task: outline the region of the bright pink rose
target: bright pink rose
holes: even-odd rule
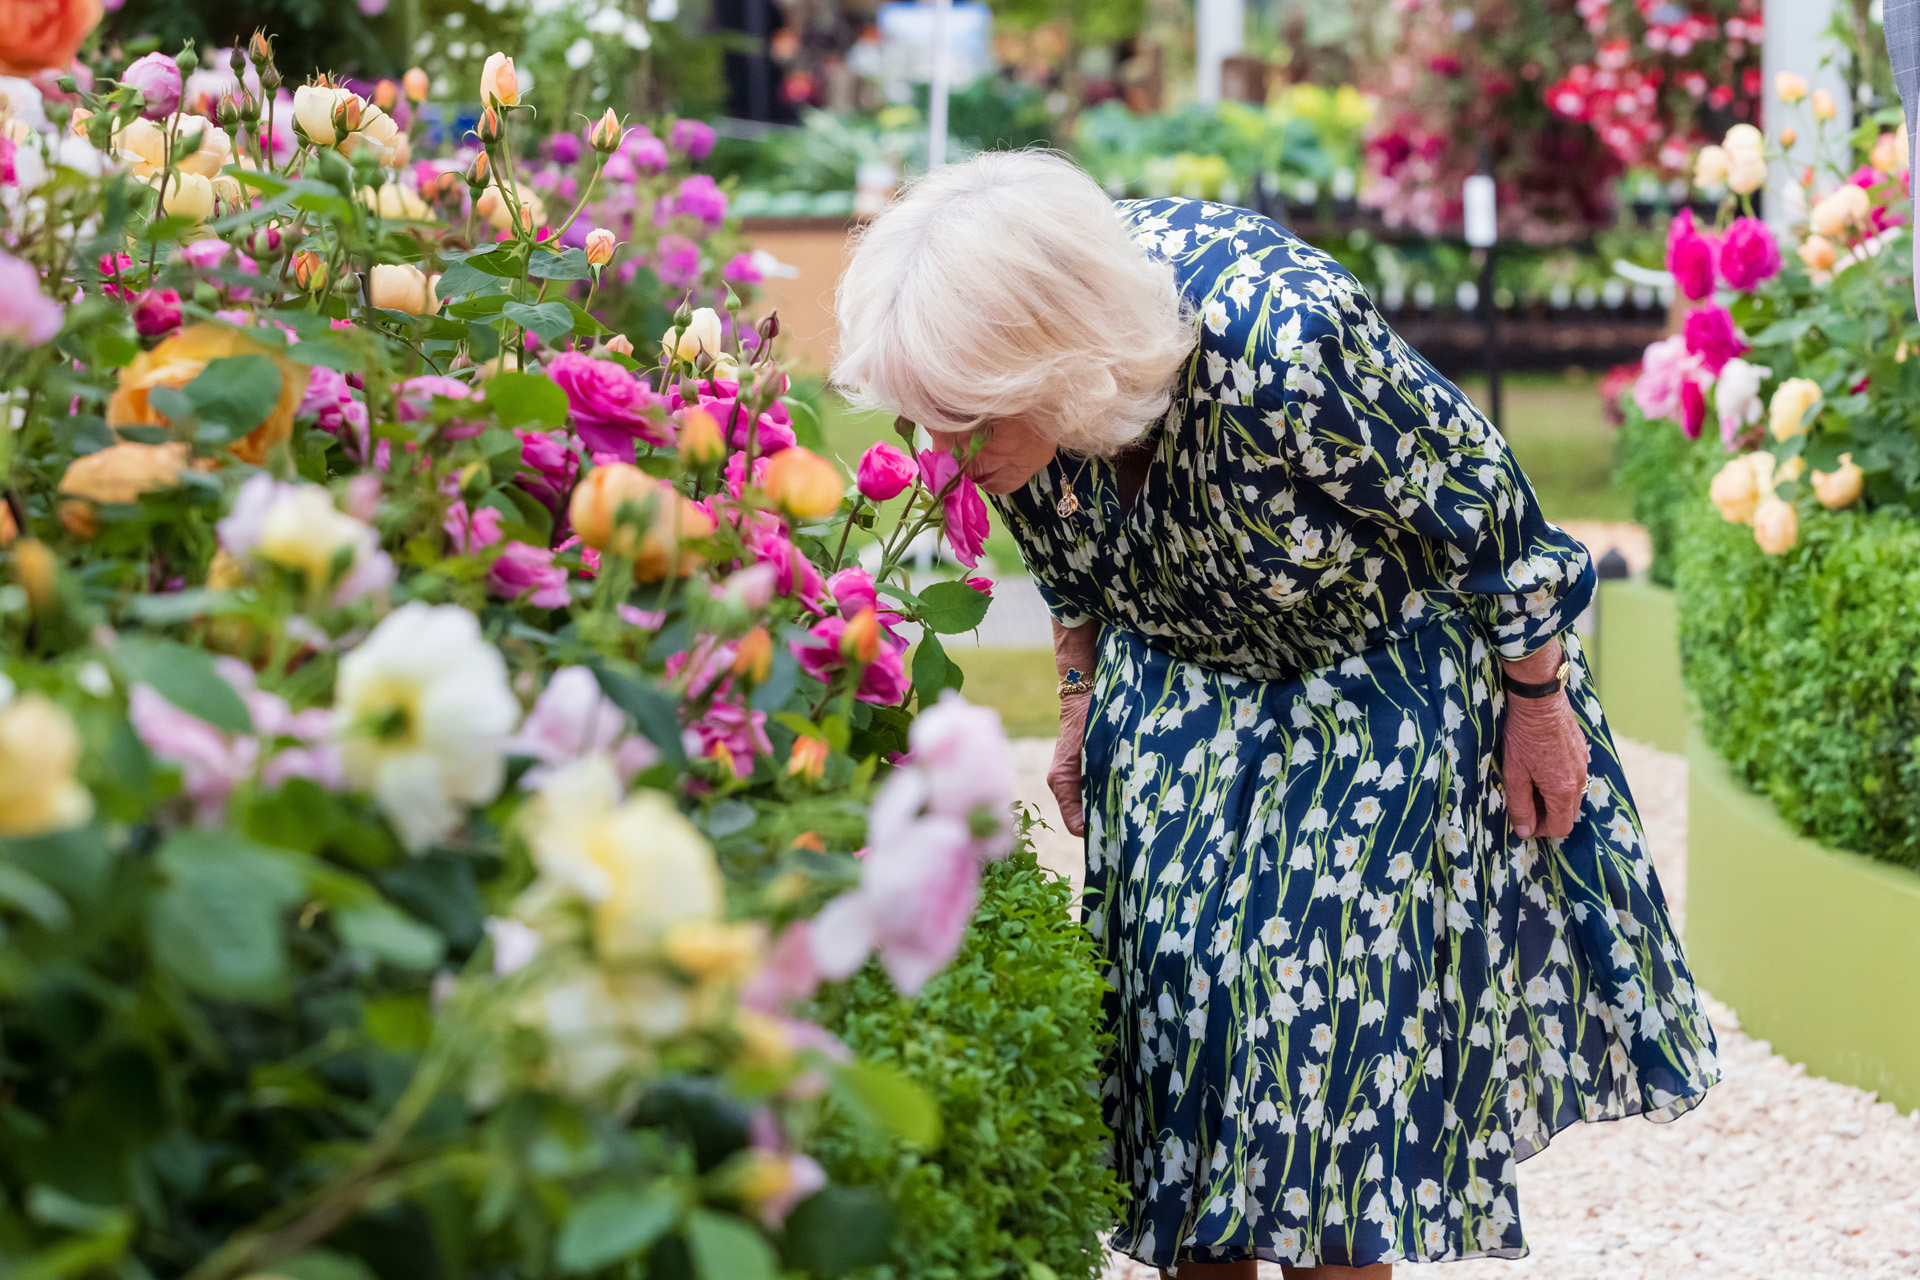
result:
[[[736,381],[709,378],[698,380],[695,400],[688,402],[677,384],[668,390],[669,408],[676,413],[692,404],[708,412],[727,436],[730,447],[744,450],[748,443],[749,431],[754,433],[756,458],[762,458],[793,446],[796,442],[791,416],[783,402],[776,400],[754,422],[738,401],[739,389]]]
[[[1643,356],[1641,372],[1633,387],[1634,402],[1648,418],[1679,420],[1682,411],[1681,388],[1686,381],[1703,379],[1707,376],[1701,366],[1700,357],[1688,351],[1685,336],[1677,334],[1650,345]]]
[[[1718,268],[1720,276],[1730,288],[1743,291],[1752,289],[1777,275],[1781,268],[1781,256],[1777,239],[1773,231],[1759,218],[1743,217],[1734,220],[1721,240],[1718,253]]]
[[[182,316],[180,296],[176,290],[149,288],[135,299],[131,314],[136,333],[143,338],[157,337],[171,332],[180,325]]]
[[[656,274],[663,284],[674,289],[689,289],[698,282],[700,275],[700,258],[699,247],[687,237],[672,233],[661,237],[657,245],[654,267]]]
[[[683,180],[672,200],[671,209],[673,214],[695,217],[710,231],[717,229],[725,220],[728,208],[728,197],[717,186],[713,178],[706,174],[695,174]]]
[[[914,462],[906,453],[888,442],[882,441],[874,444],[862,455],[857,470],[857,490],[870,501],[880,502],[890,500],[905,490],[912,482],[916,473]]]
[[[456,552],[462,554],[471,554],[502,540],[501,513],[492,507],[483,507],[471,514],[464,501],[454,501],[449,508],[442,525]]]
[[[824,593],[824,583],[818,570],[804,553],[792,543],[782,522],[768,513],[760,513],[768,518],[747,523],[742,530],[742,541],[757,563],[768,565],[775,572],[775,590],[780,596],[791,597],[812,607]]]
[[[545,372],[567,395],[577,435],[591,450],[609,452],[631,462],[636,438],[661,448],[673,445],[673,429],[660,409],[667,403],[646,384],[612,361],[599,360],[573,350],[555,356],[546,363]]]
[[[627,132],[617,156],[622,158],[640,174],[652,175],[664,172],[671,162],[666,145],[645,128],[637,126]]]
[[[1697,379],[1688,379],[1681,384],[1680,392],[1681,408],[1681,424],[1685,435],[1690,439],[1696,439],[1700,437],[1706,413],[1706,407],[1703,389]]]
[[[903,701],[911,685],[904,666],[908,643],[883,624],[876,660],[865,667],[856,694],[857,700],[890,707]],[[804,672],[825,683],[849,664],[841,651],[841,641],[847,627],[847,618],[832,615],[814,624],[803,637],[790,641],[789,646]]]
[[[549,609],[563,607],[569,600],[567,572],[564,567],[553,564],[554,551],[513,540],[508,543],[489,568],[488,585],[495,595],[508,599],[518,599],[525,596],[534,607]],[[482,509],[482,516],[493,510]]]
[[[514,430],[521,443],[521,467],[515,482],[551,509],[559,509],[567,500],[577,474],[578,460],[568,445],[564,433],[535,431],[519,428]]]
[[[757,284],[762,282],[765,278],[751,254],[742,252],[735,255],[727,262],[722,272],[722,278],[730,283],[743,284]]]
[[[700,121],[688,119],[680,119],[675,121],[670,130],[669,141],[674,150],[681,152],[696,162],[705,159],[715,146],[716,134],[712,127]]]
[[[969,586],[985,595],[991,597],[994,587],[993,580],[980,576],[971,576],[962,580]]]
[[[1699,307],[1689,313],[1684,323],[1683,334],[1687,351],[1699,358],[1706,372],[1716,377],[1729,359],[1743,355],[1750,349],[1726,308],[1715,305]]]
[[[182,89],[182,76],[173,56],[156,51],[137,59],[120,75],[121,83],[139,91],[143,104],[142,114],[149,120],[161,120],[173,114],[179,107]]]
[[[398,389],[397,418],[403,422],[419,421],[429,417],[434,409],[436,400],[466,401],[479,398],[479,393],[470,384],[451,377],[436,375],[423,375],[411,378],[401,383]],[[440,425],[441,436],[449,440],[467,439],[480,435],[486,425],[483,419],[450,418]]]
[[[362,464],[367,457],[371,439],[366,407],[363,401],[356,399],[344,374],[324,366],[314,366],[296,415],[313,417],[318,428],[341,439],[351,460]]]
[[[1715,253],[1712,240],[1696,230],[1691,209],[1683,209],[1674,218],[1669,229],[1666,264],[1683,296],[1696,301],[1709,297],[1714,289]]]
[[[955,559],[966,568],[976,567],[990,528],[986,505],[973,481],[961,474],[959,460],[946,450],[926,450],[919,455],[922,480],[934,494],[945,494],[943,500],[944,532]]]

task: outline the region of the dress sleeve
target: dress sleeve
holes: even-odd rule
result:
[[[1590,600],[1596,580],[1584,545],[1547,521],[1505,442],[1467,397],[1394,334],[1352,278],[1329,261],[1322,265],[1301,264],[1275,273],[1267,312],[1273,344],[1286,372],[1258,390],[1254,404],[1293,473],[1357,515],[1445,545],[1449,587],[1463,595],[1505,659],[1525,658],[1571,624]]]

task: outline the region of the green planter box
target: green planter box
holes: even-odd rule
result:
[[[1606,716],[1614,733],[1676,754],[1684,751],[1691,713],[1681,676],[1677,636],[1677,615],[1672,591],[1638,578],[1601,582],[1595,634],[1589,651]]]
[[[1697,982],[1739,1014],[1744,1029],[1815,1074],[1875,1092],[1905,1111],[1920,1108],[1920,875],[1857,855],[1830,849],[1790,832],[1767,801],[1742,787],[1696,732],[1689,735],[1688,894],[1686,949]]]

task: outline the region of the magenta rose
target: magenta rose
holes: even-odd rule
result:
[[[902,450],[882,440],[873,444],[861,457],[857,470],[857,489],[865,498],[876,502],[891,500],[911,485],[916,473],[914,462]]]
[[[131,64],[121,76],[121,83],[139,91],[143,102],[142,114],[151,120],[160,120],[172,115],[180,107],[182,80],[179,68],[172,56],[156,51],[142,57]]]
[[[627,133],[619,153],[638,173],[650,175],[661,173],[669,166],[670,158],[666,145],[644,128],[636,127]]]
[[[578,460],[568,446],[564,433],[548,433],[516,428],[515,433],[521,443],[521,469],[515,479],[518,484],[550,508],[558,509],[570,494],[577,471]]]
[[[1696,301],[1707,298],[1713,292],[1715,275],[1715,254],[1713,242],[1696,229],[1691,210],[1683,209],[1673,220],[1669,229],[1666,264],[1683,296]]]
[[[397,417],[402,423],[426,420],[433,412],[436,399],[462,401],[476,399],[478,394],[472,386],[455,378],[439,375],[422,375],[404,381],[398,388]],[[452,418],[441,423],[441,432],[444,438],[451,440],[466,439],[478,436],[485,428],[485,420]]]
[[[723,279],[730,283],[743,284],[757,284],[762,282],[765,278],[751,254],[743,252],[734,255],[723,268],[722,275]],[[742,336],[743,342],[749,337],[758,337],[750,331]]]
[[[554,551],[515,540],[507,544],[489,568],[488,585],[493,594],[508,599],[518,599],[524,596],[537,608],[561,608],[568,603],[568,576],[565,568],[554,564]],[[489,507],[482,514],[491,513]]]
[[[688,238],[677,234],[669,234],[661,237],[658,243],[655,264],[655,272],[661,282],[671,288],[688,289],[698,282],[700,275],[700,258],[698,246]]]
[[[1680,387],[1681,423],[1686,438],[1696,440],[1700,437],[1706,414],[1704,391],[1698,381],[1689,379]]]
[[[136,333],[143,338],[152,338],[171,332],[180,325],[182,317],[181,299],[177,291],[170,289],[147,289],[135,299],[131,314]]]
[[[1729,359],[1745,354],[1750,349],[1726,308],[1713,305],[1698,308],[1687,315],[1683,332],[1687,352],[1700,358],[1701,367],[1716,378]]]
[[[716,136],[715,131],[705,123],[695,120],[681,119],[675,121],[670,131],[669,140],[671,147],[695,161],[703,160],[710,154],[715,144]]]
[[[1730,288],[1743,291],[1752,289],[1777,275],[1781,268],[1781,256],[1778,242],[1773,232],[1762,220],[1752,217],[1742,217],[1734,220],[1721,240],[1718,253],[1718,268],[1720,276]]]
[[[673,200],[672,211],[676,214],[694,217],[710,230],[717,229],[725,220],[728,208],[728,196],[718,188],[711,175],[695,174],[682,181]]]
[[[928,449],[919,455],[922,479],[934,494],[943,494],[944,533],[955,559],[966,568],[976,567],[990,528],[987,509],[974,482],[960,473],[960,463],[949,451]]]
[[[544,367],[548,376],[567,396],[577,435],[595,453],[607,452],[631,461],[636,438],[661,448],[673,444],[672,426],[661,411],[666,402],[641,381],[616,363],[569,351],[553,357]]]

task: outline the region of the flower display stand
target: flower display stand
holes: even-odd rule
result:
[[[1596,634],[1589,647],[1607,719],[1614,733],[1676,754],[1684,751],[1690,719],[1689,703],[1681,677],[1677,633],[1677,615],[1672,591],[1639,577],[1601,582]]]
[[[1686,742],[1689,764],[1687,952],[1697,982],[1739,1014],[1743,1028],[1812,1073],[1873,1091],[1907,1112],[1920,1107],[1920,874],[1854,854],[1828,848],[1790,832],[1767,800],[1746,790],[1695,730]]]

